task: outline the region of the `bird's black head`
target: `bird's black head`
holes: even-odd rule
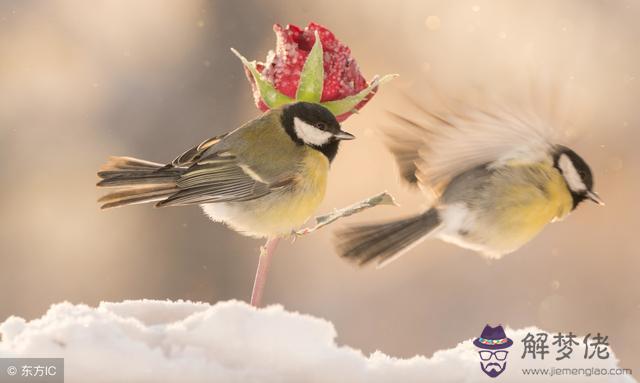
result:
[[[282,124],[285,130],[293,141],[301,145],[307,145],[321,152],[330,160],[331,162],[337,153],[340,140],[349,140],[356,137],[346,132],[342,131],[340,125],[333,114],[327,109],[319,104],[304,102],[297,102],[283,106],[282,120]]]
[[[561,173],[570,191],[573,198],[573,208],[575,209],[579,203],[586,199],[590,199],[600,205],[604,204],[597,194],[593,190],[594,181],[592,173],[590,168],[582,158],[572,150],[562,145],[557,145],[554,154],[554,165]]]

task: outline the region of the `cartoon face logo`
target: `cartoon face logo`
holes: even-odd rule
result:
[[[506,349],[513,345],[513,341],[507,337],[502,326],[500,325],[494,328],[487,324],[484,328],[479,338],[474,339],[474,345],[479,348],[480,363],[482,371],[490,377],[494,378],[500,375],[506,369],[508,352]]]

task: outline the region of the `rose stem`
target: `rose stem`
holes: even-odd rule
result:
[[[261,305],[262,297],[266,281],[270,262],[279,241],[279,237],[273,237],[268,239],[264,246],[261,247],[258,264],[255,277],[251,298],[251,305],[255,307],[260,307]]]

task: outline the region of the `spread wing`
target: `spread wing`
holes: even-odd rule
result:
[[[426,107],[415,104],[418,110],[417,117],[407,117],[392,113],[393,118],[399,123],[394,127],[385,131],[388,147],[394,155],[404,180],[411,185],[425,187],[438,193],[451,178],[465,171],[484,164],[491,163],[499,164],[514,159],[525,161],[539,161],[547,156],[552,146],[551,141],[552,132],[551,125],[538,115],[526,108],[488,102],[484,101],[468,103],[450,101],[439,106],[433,105]]]
[[[285,172],[278,177],[261,177],[258,170],[251,166],[232,150],[233,132],[209,139],[178,157],[169,165],[164,168],[177,168],[182,170],[180,177],[176,181],[176,185],[179,191],[158,203],[158,206],[166,206],[238,201],[246,201],[258,198],[291,185],[296,180],[293,175]]]

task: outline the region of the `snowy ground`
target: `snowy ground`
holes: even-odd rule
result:
[[[543,368],[553,366],[565,368],[581,367],[616,368],[618,362],[613,354],[608,360],[584,360],[580,349],[568,360],[557,363],[552,355],[547,355],[546,361],[522,359],[522,339],[529,332],[540,332],[534,328],[515,330],[507,329],[507,335],[515,341],[510,351],[506,371],[495,380],[488,378],[480,370],[478,353],[470,340],[464,340],[452,349],[439,351],[429,358],[420,355],[409,359],[397,359],[379,352],[366,356],[359,350],[335,344],[336,332],[332,324],[325,320],[287,311],[279,305],[257,310],[242,302],[232,301],[214,304],[143,300],[101,304],[96,308],[68,303],[54,304],[42,318],[28,321],[13,316],[0,325],[0,356],[61,356],[65,358],[66,382],[391,382],[490,382],[556,381],[561,382],[635,382],[630,376],[559,376],[548,378],[522,376],[521,368]]]

